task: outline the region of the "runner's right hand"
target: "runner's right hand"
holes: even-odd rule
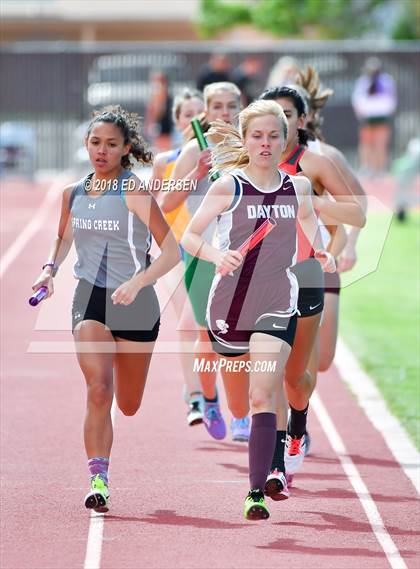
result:
[[[211,161],[211,150],[207,148],[200,153],[196,168],[197,179],[201,179],[207,176],[212,164]]]
[[[32,290],[35,292],[42,287],[47,287],[48,293],[45,299],[46,299],[52,296],[54,292],[53,279],[51,272],[47,267],[42,272],[36,281],[32,284]]]
[[[221,272],[222,274],[226,274],[231,272],[239,268],[243,261],[243,257],[239,251],[235,250],[227,250],[229,251],[220,252],[219,258],[216,262],[216,267],[217,272]]]

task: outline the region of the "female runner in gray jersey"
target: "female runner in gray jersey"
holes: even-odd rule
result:
[[[180,259],[175,239],[154,199],[142,186],[138,178],[131,173],[130,156],[143,163],[152,161],[138,132],[138,119],[116,106],[97,112],[89,126],[85,141],[94,171],[78,183],[69,185],[64,189],[58,234],[42,273],[33,286],[34,290],[47,285],[50,297],[53,293],[53,277],[58,267],[64,260],[74,239],[77,256],[73,274],[78,281],[73,301],[72,324],[78,361],[85,378],[87,387],[87,408],[84,427],[84,438],[91,480],[91,489],[85,498],[85,507],[107,512],[109,499],[108,468],[113,436],[111,417],[111,406],[114,395],[121,411],[126,415],[134,415],[141,402],[155,341],[158,335],[160,310],[153,283],[172,268]],[[161,250],[161,255],[152,263],[149,254],[152,234]]]
[[[293,344],[297,307],[297,281],[289,270],[294,261],[296,249],[296,223],[297,217],[309,240],[315,245],[315,255],[326,270],[334,270],[335,264],[332,256],[322,250],[317,236],[317,224],[312,205],[309,180],[302,178],[292,178],[279,172],[277,167],[287,135],[287,120],[281,108],[272,101],[256,101],[238,115],[242,137],[233,126],[222,123],[214,123],[214,130],[223,138],[213,151],[214,165],[219,171],[231,172],[213,183],[187,229],[181,242],[188,252],[215,264],[218,269],[232,274],[216,275],[208,300],[207,321],[214,348],[238,370],[236,382],[225,383],[228,402],[232,410],[237,399],[250,398],[252,424],[249,443],[250,491],[245,501],[244,517],[251,520],[267,519],[270,515],[264,501],[264,489],[269,472],[276,440],[276,399],[283,399],[284,427],[286,423],[286,404],[282,388],[283,372]],[[237,249],[267,217],[273,217],[278,224],[258,246],[243,257]],[[222,249],[217,249],[202,238],[203,231],[214,219],[218,220],[219,242]],[[287,498],[287,487],[284,471],[276,476]]]

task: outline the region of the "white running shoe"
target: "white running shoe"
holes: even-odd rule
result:
[[[189,404],[189,408],[187,416],[187,421],[189,426],[197,425],[203,423],[204,413],[204,401],[202,397],[195,397],[190,399]]]
[[[289,491],[286,477],[284,473],[274,468],[270,473],[267,478],[264,491],[265,495],[268,496],[275,501],[280,501],[289,498]]]
[[[301,438],[293,438],[288,434],[286,438],[285,453],[285,462],[286,472],[293,475],[301,468],[305,454],[306,443],[304,434]]]

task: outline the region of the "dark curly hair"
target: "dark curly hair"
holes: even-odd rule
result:
[[[268,100],[275,100],[282,98],[289,99],[293,104],[297,111],[298,117],[307,114],[307,106],[302,96],[296,89],[286,86],[282,86],[280,87],[275,87],[267,89],[260,95],[259,99]],[[311,138],[306,130],[299,128],[298,131],[298,140],[300,145],[306,146],[309,139]]]
[[[87,131],[87,136],[89,138],[93,125],[99,122],[114,124],[119,128],[124,139],[124,144],[129,144],[130,148],[129,153],[125,155],[121,158],[121,166],[125,169],[131,169],[133,164],[130,160],[130,155],[138,162],[145,164],[151,163],[153,158],[152,152],[147,149],[146,143],[140,134],[140,117],[135,113],[130,113],[122,108],[118,105],[114,106],[108,106],[93,112],[91,121]]]

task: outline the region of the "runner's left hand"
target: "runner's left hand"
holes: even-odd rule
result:
[[[336,272],[336,265],[334,257],[328,252],[324,250],[319,250],[315,252],[315,258],[319,261],[324,272],[331,273]]]
[[[121,304],[126,306],[131,304],[135,299],[137,295],[141,288],[141,284],[137,281],[139,280],[130,279],[119,286],[114,292],[111,296],[114,305]]]

